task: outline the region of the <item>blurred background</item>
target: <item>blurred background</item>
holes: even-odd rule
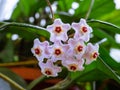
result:
[[[36,35],[29,31],[29,28],[20,27],[15,25],[9,26],[5,28],[1,28],[2,27],[4,26],[5,22],[11,22],[24,23],[38,26],[46,28],[46,26],[52,24],[52,19],[51,21],[52,15],[50,9],[46,1],[47,0],[0,0],[0,68],[1,72],[3,72],[9,70],[2,67],[6,67],[8,68],[17,74],[25,80],[28,82],[26,83],[28,83],[37,78],[41,75],[40,70],[37,64],[37,60],[33,56],[31,52],[31,49],[33,45],[33,40],[37,37],[41,39],[42,40],[48,40],[49,36],[45,35],[41,36]],[[115,33],[114,28],[108,27],[105,28],[104,25],[99,25],[99,27],[96,27],[98,24],[91,23],[91,20],[99,20],[103,21],[108,22],[119,27],[120,27],[120,1],[118,0],[66,0],[50,0],[52,9],[54,13],[55,18],[61,18],[64,23],[66,23],[79,22],[80,18],[87,18],[88,23],[93,29],[93,37],[91,38],[91,42],[96,43],[100,41],[106,41],[102,43],[102,44],[106,50],[107,50],[109,55],[112,57],[115,62],[119,64],[120,62],[120,30],[116,30],[116,32]],[[98,90],[119,90],[120,86],[116,82],[112,81],[112,83],[106,80],[106,81],[102,82],[105,84],[99,84],[103,81],[98,82]],[[1,89],[3,85],[4,80],[0,78],[0,90],[10,90],[9,85],[8,83],[4,84],[6,89]],[[45,84],[52,85],[61,80],[61,79],[56,79],[56,80],[44,82]],[[107,83],[109,87],[104,89],[100,89],[105,87],[104,85],[108,86],[107,85]],[[83,89],[70,89],[73,90],[85,90]],[[109,86],[112,84],[114,89],[113,89]],[[85,84],[89,86],[90,82]],[[61,75],[62,79],[65,77]],[[93,90],[91,89],[85,89],[88,90]],[[34,88],[33,90],[38,90]],[[92,84],[93,86],[94,88],[94,84]],[[7,75],[10,76],[11,74]],[[76,85],[75,88],[77,88]]]

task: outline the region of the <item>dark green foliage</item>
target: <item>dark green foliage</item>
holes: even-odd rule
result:
[[[56,0],[57,2],[58,3],[57,8],[55,15],[56,18],[61,18],[63,22],[66,22],[71,24],[73,22],[79,22],[80,18],[87,18],[88,23],[93,29],[93,39],[92,37],[90,42],[95,43],[107,37],[107,41],[101,44],[99,52],[100,54],[99,58],[94,62],[92,64],[88,65],[85,66],[85,70],[78,72],[70,73],[70,77],[72,81],[80,82],[91,81],[109,79],[113,79],[117,81],[120,85],[120,63],[117,63],[110,55],[110,49],[112,48],[116,48],[120,49],[120,44],[118,44],[115,40],[115,36],[117,33],[120,34],[120,20],[119,16],[120,14],[120,10],[116,10],[115,7],[113,0]],[[38,26],[41,19],[45,19],[46,20],[46,24],[45,26],[52,23],[51,19],[49,17],[49,13],[45,12],[45,8],[47,5],[46,0],[28,0],[30,1],[24,0],[19,0],[17,6],[14,11],[13,10],[12,16],[9,21],[11,22],[0,22],[0,38],[1,42],[5,42],[2,44],[5,46],[4,49],[1,43],[0,46],[2,48],[0,52],[0,62],[13,62],[14,60],[13,61],[15,54],[15,44],[12,43],[14,42],[9,39],[11,38],[6,38],[7,34],[18,34],[22,40],[25,40],[24,44],[27,44],[28,42],[32,43],[35,38],[41,38],[42,36],[42,40],[47,39],[45,40],[49,40],[50,35],[46,30],[45,32],[45,28]],[[3,73],[16,82],[18,82],[21,86],[25,87],[26,85],[23,80],[18,77],[17,75],[13,74],[16,78],[13,78],[13,76],[10,76],[12,72],[5,68],[0,68],[0,73]],[[73,2],[75,2],[79,3],[79,7],[75,10],[75,14],[71,16],[68,12]],[[34,25],[31,25],[29,21],[29,17],[31,17],[35,18],[35,14],[37,11],[40,15],[40,17],[37,21],[37,18],[32,24]],[[55,0],[50,0],[52,4]],[[93,2],[93,4],[91,7],[91,2]],[[23,56],[26,57],[27,53]],[[26,50],[30,49],[32,48],[28,48]],[[85,16],[89,16],[88,18]],[[18,53],[18,57],[20,57],[19,55]],[[92,11],[89,13],[87,12]],[[92,8],[92,10],[89,9]],[[31,57],[31,56],[32,55],[28,56]],[[27,23],[29,24],[24,24]]]

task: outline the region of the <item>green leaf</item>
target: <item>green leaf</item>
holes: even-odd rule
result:
[[[109,32],[115,33],[119,33],[120,35],[120,27],[115,25],[116,24],[114,24],[107,22],[99,20],[91,19],[93,20],[89,20],[88,23],[89,23],[91,27],[95,28],[99,28],[107,31],[107,33],[111,33]]]
[[[58,7],[60,10],[61,11],[66,11],[66,12],[70,9],[72,4],[74,0],[59,0],[58,3]]]
[[[105,38],[109,39],[107,40],[108,44],[110,47],[114,47],[119,48],[120,46],[115,40],[115,35],[116,33],[120,33],[120,27],[117,26],[108,22],[97,20],[91,19],[93,20],[88,21],[89,25],[93,28],[93,34],[96,36],[92,38],[97,38],[95,37],[100,38],[96,40],[96,41],[100,40],[104,38]]]
[[[117,75],[116,72],[111,67],[109,67],[109,65],[105,62],[105,59],[100,57],[100,56],[98,60],[100,60],[100,63],[101,63],[101,67],[100,64],[98,63],[99,65],[98,65],[98,68],[101,72],[105,73],[106,75],[108,75],[109,78],[116,80],[120,84],[120,76]],[[104,65],[102,66],[102,64]],[[103,68],[105,68],[103,69]],[[116,64],[117,65],[117,64]],[[120,65],[119,65],[120,66]],[[105,69],[105,70],[104,70]]]
[[[106,74],[102,72],[97,68],[98,66],[96,65],[99,65],[101,63],[98,64],[98,60],[97,62],[94,62],[87,66],[85,66],[85,69],[83,71],[79,72],[80,71],[76,72],[71,72],[71,78],[75,80],[76,81],[82,82],[85,81],[89,81],[100,80],[107,79],[108,78]]]
[[[68,23],[69,21],[70,23],[74,21],[79,21],[81,17],[82,18],[85,18],[90,6],[91,2],[91,0],[81,0],[77,1],[79,0],[74,0],[73,2],[77,2],[79,5],[79,6],[75,11],[74,9],[75,13],[76,14],[72,15],[68,13],[69,9],[72,9],[72,6],[68,6],[72,4],[72,2],[70,2],[71,1],[73,0],[69,0],[70,1],[68,3],[63,3],[66,1],[62,0],[60,2],[59,0],[58,7],[59,9],[57,14],[59,14],[59,16],[63,21]],[[65,8],[68,7],[70,8]]]
[[[25,0],[19,0],[18,4],[17,5],[12,14],[11,19],[11,20],[16,21],[21,21],[19,22],[23,21],[21,22],[25,21],[23,22],[28,22],[29,19],[28,18],[32,16],[34,17],[35,13],[37,13],[38,11],[38,13],[45,8],[46,5],[47,7],[47,3],[46,0],[29,0],[29,2]],[[51,3],[55,1],[54,0],[50,0]]]
[[[115,10],[115,5],[113,1],[114,0],[101,0],[103,1],[99,0],[95,0],[93,8],[89,18],[100,19],[102,16],[107,15],[109,16],[109,12],[110,13]]]
[[[114,59],[110,57],[108,50],[107,50],[103,47],[101,46],[99,50],[100,54],[100,56],[106,63],[108,65],[114,70],[117,71],[115,70],[119,70],[120,66],[120,63],[117,63]]]
[[[14,49],[13,42],[10,40],[9,39],[5,47],[0,53],[0,58],[2,61],[3,62],[13,62],[14,60]]]
[[[94,33],[93,31],[94,36],[93,39],[96,37],[101,38],[99,39],[107,38],[107,41],[105,41],[109,43],[107,44],[111,46],[114,47],[112,46],[116,47],[120,47],[120,46],[115,40],[112,36],[113,35],[108,34],[110,33],[105,32],[105,29],[104,31],[100,29],[94,29]],[[98,39],[98,41],[99,41],[99,40]],[[111,44],[111,42],[112,42],[112,43]]]
[[[7,32],[18,34],[22,37],[29,39],[34,39],[34,38],[42,36],[48,39],[50,35],[46,30],[46,29],[41,27],[28,24],[22,23],[17,23],[11,22],[13,23],[4,22],[0,22],[0,30],[1,34],[3,32],[9,33]]]
[[[80,18],[85,18],[90,6],[91,2],[91,0],[81,0],[77,3],[79,3],[79,8],[76,9],[75,14],[74,16]]]
[[[120,79],[119,76],[106,64],[101,58],[99,59],[95,62],[94,62],[91,64],[85,67],[85,70],[81,71],[82,72],[77,72],[71,73],[71,78],[75,80],[76,81],[82,82],[85,81],[91,81],[100,80],[109,79],[113,79],[117,81],[119,83],[120,83]]]
[[[119,24],[120,18],[116,18],[119,17],[120,13],[120,10],[115,10],[110,13],[105,15],[104,14],[101,18],[100,16],[100,20],[106,21],[112,23],[116,25],[119,25],[120,27],[120,22]]]
[[[27,85],[26,82],[22,78],[14,73],[13,72],[6,68],[0,68],[0,77],[2,77],[3,79],[6,79],[7,82],[8,82],[14,86],[15,86],[15,84],[17,84],[19,86],[20,85],[20,87],[26,88]],[[3,77],[4,74],[4,77]],[[15,82],[13,83],[13,82]],[[14,84],[14,83],[16,83]],[[14,85],[13,84],[14,84]],[[17,88],[17,87],[16,88]]]
[[[11,19],[14,20],[18,19],[20,17],[24,17],[22,18],[29,17],[31,14],[32,16],[34,12],[35,13],[36,10],[39,10],[37,9],[41,7],[37,4],[40,4],[40,1],[38,0],[29,0],[29,2],[25,0],[20,0],[17,5],[17,6],[13,12],[12,15]],[[31,10],[31,7],[35,7],[33,8]]]
[[[113,79],[117,81],[119,84],[120,82],[120,77],[119,79],[120,75],[119,77],[114,70],[118,69],[120,68],[120,64],[116,62],[109,56],[107,52],[102,49],[101,48],[100,46],[100,57],[95,61],[89,65],[86,65],[84,70],[80,72],[75,72],[73,73],[72,71],[71,76],[71,78],[76,81],[91,81],[98,80],[109,79]]]

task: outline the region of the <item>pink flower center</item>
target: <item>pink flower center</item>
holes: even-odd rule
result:
[[[77,49],[80,53],[83,49],[83,46],[79,45],[77,48]]]
[[[82,27],[82,30],[85,34],[87,31],[87,27],[83,26],[85,27]]]
[[[52,73],[48,68],[45,72],[45,74],[50,75],[52,75]]]
[[[55,32],[60,33],[62,30],[60,26],[58,26],[55,28]]]
[[[37,47],[35,50],[35,54],[39,55],[41,53],[39,49]]]
[[[60,55],[61,54],[61,50],[59,49],[55,49],[55,53],[56,55]]]
[[[93,54],[93,58],[97,58],[98,57],[98,53],[96,52],[94,53]]]

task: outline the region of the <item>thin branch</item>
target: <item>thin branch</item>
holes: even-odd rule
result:
[[[0,63],[0,67],[13,66],[18,66],[31,65],[37,65],[38,61],[37,63],[37,59],[36,61],[34,60],[28,60],[30,61],[25,61],[17,62],[5,63]]]
[[[1,79],[2,78],[13,85],[20,90],[27,90],[25,89],[14,81],[5,75],[1,73],[0,74]]]
[[[52,9],[51,4],[49,0],[46,0],[47,3],[50,9],[52,16],[52,20],[54,23],[54,14]]]
[[[90,6],[86,15],[85,19],[87,20],[92,10],[92,8],[94,4],[94,0],[91,0]]]
[[[0,30],[2,30],[7,27],[12,26],[23,27],[35,29],[42,30],[47,30],[45,28],[33,25],[24,23],[20,23],[12,22],[0,22],[0,24],[2,24],[4,25],[0,25]]]
[[[65,89],[69,87],[67,86],[70,86],[74,81],[74,80],[70,78],[70,74],[68,74],[68,76],[66,78],[55,85],[54,86],[43,89],[44,90],[67,90]]]
[[[29,24],[23,23],[9,22],[0,22],[0,31],[5,30],[7,27],[9,29],[11,27],[15,28],[14,27],[18,28],[18,30],[22,32],[22,31],[26,31],[36,35],[42,36],[48,39],[49,39],[49,32],[48,32],[45,30],[47,29],[42,27]],[[20,30],[20,28],[21,28],[21,29]],[[11,31],[12,30],[10,30],[10,31]],[[18,32],[18,34],[19,34],[19,33]]]
[[[32,90],[33,86],[34,87],[39,83],[43,81],[48,77],[44,76],[40,76],[40,77],[34,80],[27,86],[27,90]]]

